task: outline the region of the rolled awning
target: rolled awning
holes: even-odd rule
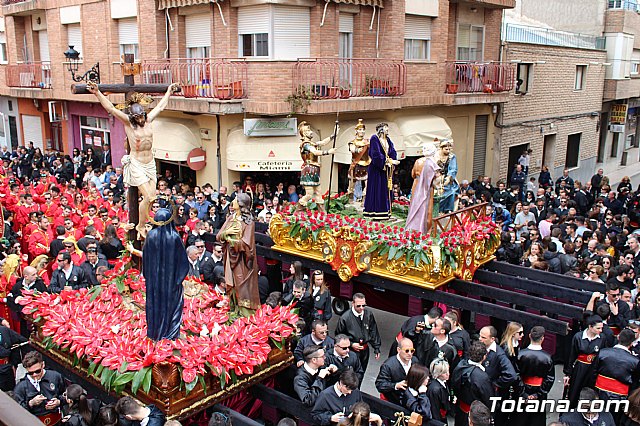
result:
[[[383,0],[332,0],[336,3],[350,4],[366,6],[376,6],[381,8],[385,7],[383,5]]]
[[[188,154],[195,148],[202,148],[202,143],[199,134],[199,127],[195,121],[186,119],[168,118],[161,118],[159,117],[152,122],[154,136],[153,147],[154,157],[159,160],[163,160],[183,162],[187,160]]]
[[[439,140],[447,139],[452,140],[452,132],[445,119],[441,117],[432,115],[425,115],[427,116],[401,117],[395,120],[404,138],[404,147],[406,156],[422,156],[422,147],[427,143],[433,142],[436,137]]]
[[[299,151],[300,139],[296,136],[250,137],[244,136],[243,127],[232,129],[228,137],[226,147],[227,166],[228,170],[245,171],[301,171],[302,161]]]
[[[365,136],[368,140],[375,132],[377,123],[386,122],[389,126],[389,137],[393,143],[399,159],[405,158],[405,151],[402,134],[399,129],[397,123],[381,119],[366,119],[362,122],[365,124],[366,132]],[[354,121],[347,128],[345,124],[341,125],[340,133],[336,142],[336,146],[337,150],[334,159],[335,163],[350,164],[352,156],[348,148],[348,143],[355,138],[355,127],[358,121]]]
[[[170,8],[184,7],[202,4],[215,3],[223,0],[158,0],[158,10],[162,10]]]

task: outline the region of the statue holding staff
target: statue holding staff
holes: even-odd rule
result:
[[[348,195],[353,196],[352,201],[354,202],[363,200],[366,195],[366,183],[368,176],[368,167],[371,162],[368,152],[369,148],[369,141],[365,137],[365,125],[360,118],[355,128],[355,138],[349,142],[348,146],[352,156],[352,161],[348,172],[349,182]]]
[[[321,166],[319,156],[333,155],[337,148],[331,148],[327,150],[318,149],[330,142],[337,134],[340,128],[336,126],[335,134],[321,141],[317,142],[313,141],[313,131],[307,121],[302,121],[298,127],[298,131],[301,138],[300,153],[304,163],[301,171],[300,184],[305,188],[305,195],[298,201],[301,207],[306,208],[309,202],[315,202],[320,210],[323,210],[323,198],[320,189],[320,174]]]

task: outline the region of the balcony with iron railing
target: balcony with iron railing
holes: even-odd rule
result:
[[[222,101],[247,98],[248,89],[248,68],[246,60],[242,59],[210,58],[195,59],[171,58],[171,59],[142,60],[140,80],[143,84],[166,84],[179,83],[182,87],[182,91],[177,94],[187,98],[205,98]]]
[[[545,45],[583,49],[604,50],[606,38],[591,35],[561,31],[540,27],[519,24],[505,23],[502,29],[502,40],[506,42]]]
[[[0,4],[3,6],[2,11],[3,15],[7,16],[12,15],[17,15],[26,13],[31,11],[40,10],[45,10],[46,6],[46,0],[0,0]]]
[[[8,87],[18,88],[41,89],[52,89],[52,72],[50,62],[29,62],[10,65],[5,65],[5,80]]]
[[[446,93],[453,94],[471,94],[476,93],[491,94],[511,91],[514,87],[516,75],[515,65],[511,64],[494,62],[488,63],[479,63],[471,62],[467,63],[455,62],[450,62],[446,64],[447,85],[445,89]]]
[[[293,65],[293,94],[306,95],[318,100],[329,99],[367,97],[395,97],[404,95],[406,88],[406,67],[403,60],[340,58],[315,58],[311,59],[301,59]]]

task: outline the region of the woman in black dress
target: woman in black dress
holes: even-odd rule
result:
[[[94,399],[86,399],[87,392],[81,386],[74,384],[70,384],[63,395],[66,400],[65,412],[66,414],[63,420],[64,424],[72,426],[91,426],[96,423],[101,405],[101,401]]]
[[[331,294],[326,284],[323,271],[315,270],[311,278],[311,285],[309,289],[309,294],[312,299],[314,304],[312,312],[312,320],[321,319],[327,322],[331,319],[332,315],[331,302]]]
[[[109,261],[117,259],[124,250],[124,246],[117,236],[116,228],[112,225],[108,225],[105,230],[103,239],[99,243],[101,251]]]

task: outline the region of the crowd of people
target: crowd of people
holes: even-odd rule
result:
[[[0,304],[0,387],[35,415],[64,414],[66,423],[85,426],[122,424],[169,425],[156,407],[143,407],[127,396],[112,406],[87,398],[86,389],[64,382],[57,372],[47,369],[39,353],[10,350],[25,343],[31,328],[20,314],[20,298],[25,290],[55,292],[98,285],[123,251],[132,250],[126,234],[131,230],[121,169],[112,167],[108,144],[97,152],[74,150],[72,156],[41,152],[31,145],[16,152],[1,151],[0,198],[4,211],[4,237],[0,242],[0,292],[7,297]],[[509,187],[501,180],[494,189],[488,177],[460,183],[459,206],[488,201],[488,213],[503,230],[497,259],[531,268],[565,274],[602,283],[602,292],[594,293],[585,313],[584,328],[574,335],[564,369],[567,397],[574,408],[582,399],[629,399],[632,408],[626,413],[569,413],[560,419],[570,426],[584,423],[628,426],[640,424],[640,357],[640,301],[636,277],[640,270],[640,237],[634,233],[640,222],[640,187],[634,194],[629,179],[623,179],[614,192],[600,169],[588,183],[574,181],[567,170],[554,183],[545,169],[537,182],[529,180],[523,164],[516,166]],[[493,395],[506,400],[545,400],[555,381],[554,361],[542,348],[546,330],[538,325],[526,331],[518,322],[510,322],[501,337],[492,325],[481,328],[475,340],[463,329],[458,311],[435,306],[427,314],[409,318],[403,325],[376,377],[375,386],[383,399],[423,415],[423,425],[444,425],[451,416],[457,425],[546,425],[545,413],[511,414],[490,408]],[[381,358],[382,341],[373,312],[360,292],[353,295],[351,307],[341,316],[331,337],[327,327],[332,317],[332,297],[323,272],[305,270],[301,262],[292,262],[287,279],[279,273],[260,275],[260,302],[273,306],[291,306],[299,313],[293,366],[280,377],[279,388],[300,399],[318,425],[383,423],[379,415],[372,413],[359,391],[371,357]],[[190,263],[189,275],[202,279],[221,295],[229,296],[222,268],[223,250],[214,237],[224,223],[233,199],[243,192],[251,194],[257,232],[266,232],[271,218],[287,203],[300,199],[296,186],[280,182],[270,186],[247,177],[231,187],[195,186],[177,182],[168,170],[157,182],[157,198],[151,205],[152,213],[170,202],[176,213],[175,224],[182,236]],[[15,385],[15,366],[21,363],[27,374]],[[231,424],[222,413],[212,417],[212,424]]]

